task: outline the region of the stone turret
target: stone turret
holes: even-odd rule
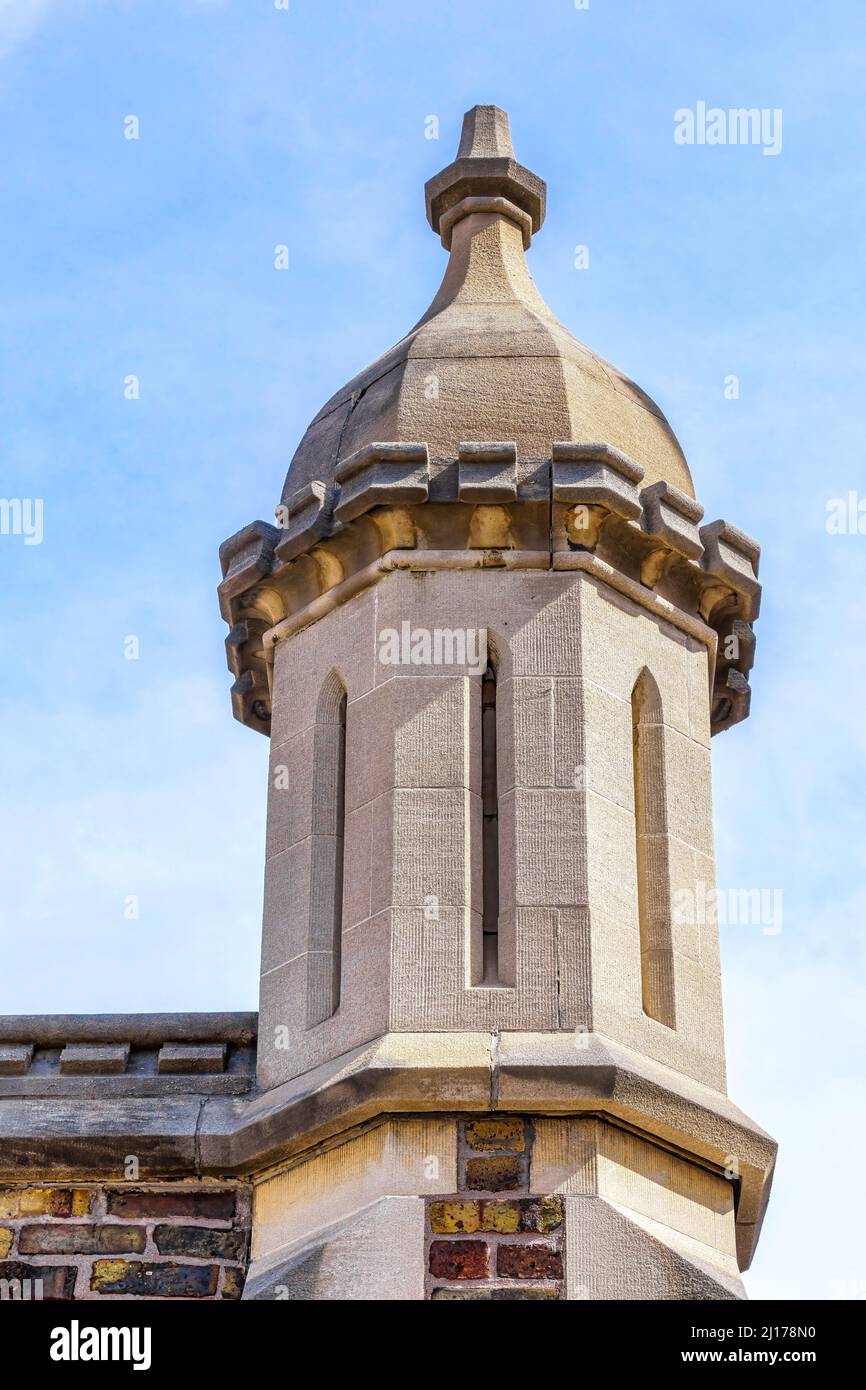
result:
[[[717,927],[703,909],[714,884],[709,737],[746,716],[759,594],[757,545],[731,524],[703,520],[682,449],[655,403],[560,326],[535,289],[523,254],[545,219],[545,183],[515,161],[505,112],[483,105],[467,113],[456,160],[426,185],[427,217],[450,255],[443,282],[429,310],[398,344],[331,398],[309,427],[289,468],[275,527],[257,521],[222,546],[222,599],[236,716],[272,737],[257,1085],[295,1150],[257,1189],[249,1296],[431,1298],[474,1297],[737,1298],[761,1221],[775,1145],[726,1099]]]

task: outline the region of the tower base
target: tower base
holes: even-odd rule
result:
[[[490,1113],[483,1116],[389,1117],[312,1157],[266,1176],[256,1187],[252,1261],[244,1295],[246,1299],[327,1300],[734,1300],[746,1297],[736,1260],[735,1189],[731,1180],[596,1116],[526,1117]]]

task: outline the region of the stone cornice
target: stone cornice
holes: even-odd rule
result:
[[[282,1086],[241,1097],[195,1094],[191,1090],[161,1097],[105,1094],[102,1081],[86,1097],[70,1094],[38,1098],[0,1097],[0,1178],[30,1179],[121,1172],[130,1153],[138,1156],[141,1177],[257,1174],[302,1157],[388,1115],[503,1112],[536,1115],[598,1115],[714,1171],[727,1173],[735,1183],[739,1263],[748,1268],[769,1195],[777,1145],[724,1095],[595,1033],[391,1033]]]
[[[311,482],[278,511],[279,528],[260,521],[246,527],[221,546],[220,609],[230,629],[226,642],[228,665],[235,678],[231,700],[236,718],[265,734],[271,729],[270,650],[274,642],[313,621],[401,563],[395,556],[405,554],[410,568],[589,568],[650,610],[690,620],[696,635],[713,648],[712,732],[718,732],[747,717],[750,699],[749,672],[754,660],[753,624],[760,606],[759,545],[725,520],[702,525],[703,509],[691,498],[665,482],[640,490],[643,469],[638,462],[604,443],[554,442],[549,459],[521,460],[510,441],[465,441],[454,458],[431,458],[424,442],[369,444],[339,465],[335,483]],[[597,569],[579,556],[599,561]]]

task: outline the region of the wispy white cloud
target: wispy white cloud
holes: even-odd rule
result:
[[[57,0],[0,0],[0,59],[7,57],[21,44],[27,42],[58,8]]]

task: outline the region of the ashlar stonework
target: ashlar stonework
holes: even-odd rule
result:
[[[456,160],[426,184],[426,216],[450,256],[440,290],[413,330],[330,399],[310,425],[290,465],[274,522],[253,521],[222,545],[220,595],[235,717],[271,739],[259,1014],[0,1019],[0,1286],[23,1298],[39,1279],[43,1297],[461,1301],[740,1298],[768,1197],[776,1144],[726,1097],[718,927],[706,910],[714,885],[710,738],[748,716],[760,596],[758,544],[726,520],[706,523],[683,452],[662,412],[636,385],[567,333],[538,294],[524,256],[546,215],[545,182],[516,161],[504,111],[481,105],[466,114]]]

